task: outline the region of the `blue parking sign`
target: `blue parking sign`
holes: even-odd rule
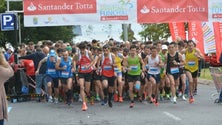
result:
[[[4,31],[14,30],[15,26],[14,25],[16,17],[15,14],[11,13],[2,13],[1,16],[1,30]]]

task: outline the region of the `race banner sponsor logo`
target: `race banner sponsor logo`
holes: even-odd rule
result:
[[[188,39],[192,40],[190,39],[194,40],[194,42],[196,43],[196,47],[201,51],[202,54],[206,53],[204,51],[204,43],[203,43],[204,41],[203,36],[202,23],[200,22],[189,22],[188,25]]]
[[[208,21],[208,0],[138,0],[137,7],[137,15],[138,23],[148,23],[173,22],[180,22],[199,21]]]
[[[97,9],[96,8],[96,0],[24,0],[23,9],[24,7],[24,14],[27,15],[38,15],[55,14],[77,14],[92,13],[96,13]]]
[[[220,0],[208,0],[209,4],[208,3],[209,8],[208,6],[209,10],[209,13],[208,18],[209,16],[209,21],[215,22],[222,21],[222,1]]]
[[[175,41],[179,38],[180,38],[184,40],[186,37],[185,31],[185,27],[183,22],[171,22],[173,23],[169,23],[169,27],[173,42],[174,41]]]

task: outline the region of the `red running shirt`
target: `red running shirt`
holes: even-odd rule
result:
[[[114,75],[114,68],[112,64],[113,64],[111,55],[110,53],[109,57],[104,57],[104,55],[101,56],[103,56],[102,59],[102,75],[108,77],[113,77]]]
[[[78,63],[79,67],[79,73],[88,73],[92,72],[92,67],[91,67],[87,69],[86,70],[86,66],[90,65],[91,61],[89,57],[87,51],[85,55],[79,55],[79,59],[80,58]]]

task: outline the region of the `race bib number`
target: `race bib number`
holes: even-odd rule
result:
[[[171,73],[172,74],[179,73],[179,68],[177,67],[173,67],[170,69]]]
[[[158,70],[158,68],[156,67],[150,67],[149,71],[152,72],[157,72]]]
[[[87,68],[85,66],[81,66],[81,70],[86,70]]]
[[[104,70],[112,70],[112,66],[104,66]]]
[[[138,66],[130,66],[130,69],[133,71],[137,71],[138,70]]]
[[[56,74],[56,70],[54,69],[48,69],[48,74]]]
[[[193,61],[189,61],[188,64],[188,66],[194,66],[195,64],[195,62]]]
[[[119,68],[114,68],[115,73],[116,72],[119,72]]]
[[[61,76],[67,77],[68,75],[69,77],[69,72],[62,71]]]

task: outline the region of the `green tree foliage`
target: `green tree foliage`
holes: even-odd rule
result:
[[[164,23],[160,24],[142,24],[143,31],[139,32],[139,34],[143,39],[145,41],[151,40],[152,41],[156,41],[160,39],[167,39],[170,35],[170,33],[169,29],[168,24]]]
[[[134,37],[134,32],[131,27],[131,24],[129,24],[127,25],[128,37],[128,41],[132,41],[131,42],[137,39]],[[120,37],[120,39],[124,40],[124,33],[123,31]],[[124,26],[122,23],[122,30]]]
[[[49,27],[24,27],[23,20],[24,20],[23,15],[24,14],[19,13],[21,25],[21,42],[26,43],[30,41],[36,42],[40,40],[50,40],[54,41],[58,40],[62,40],[66,42],[68,42],[72,41],[73,37],[75,37],[74,33],[73,32],[73,26],[67,26]],[[13,46],[18,45],[18,40],[16,40],[15,33],[14,31],[1,31],[0,34],[0,44],[4,46],[5,43],[7,42],[11,42]],[[22,2],[10,2],[10,10],[22,10],[23,7]],[[0,0],[0,13],[5,13],[6,9],[6,4],[5,0]],[[18,36],[18,32],[17,30],[17,34]]]

